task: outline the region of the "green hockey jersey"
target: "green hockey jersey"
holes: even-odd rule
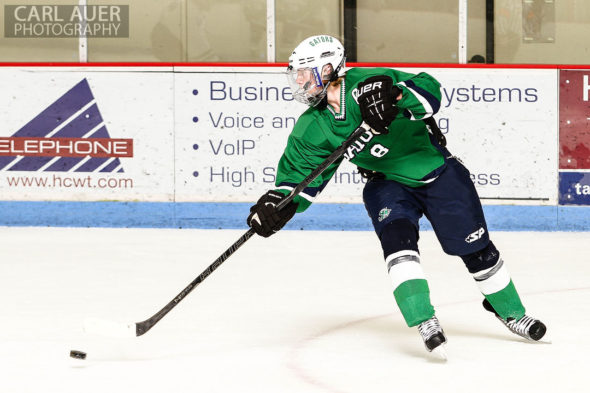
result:
[[[383,173],[386,178],[411,187],[419,187],[427,183],[430,175],[444,164],[444,157],[437,148],[432,145],[426,125],[422,120],[428,118],[439,110],[441,96],[439,82],[427,73],[412,74],[387,68],[353,68],[348,70],[341,84],[340,111],[336,112],[330,105],[310,108],[299,117],[288,139],[287,145],[277,167],[276,188],[281,192],[288,193],[320,164],[326,158],[362,123],[360,109],[356,100],[359,94],[357,85],[369,77],[379,75],[389,75],[395,85],[402,90],[402,99],[396,104],[400,110],[397,117],[388,127],[390,132],[385,135],[377,135],[367,132],[346,151],[345,157],[358,166],[362,168]],[[293,200],[298,204],[298,212],[304,211],[327,184],[344,157],[328,168]]]

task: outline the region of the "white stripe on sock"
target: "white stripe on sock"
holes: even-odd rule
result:
[[[389,271],[389,274],[394,291],[403,282],[415,279],[426,279],[424,272],[420,263],[415,261],[410,260],[399,263],[393,265]],[[386,261],[387,265],[392,260],[399,257],[414,256],[419,258],[419,255],[416,251],[406,250],[401,252],[398,252],[387,257]]]
[[[413,250],[403,250],[389,255],[385,260],[386,265],[388,265],[390,261],[401,256],[414,256],[419,258],[420,257],[419,253]]]
[[[505,288],[510,282],[510,276],[508,271],[504,265],[497,271],[497,272],[487,279],[482,281],[476,281],[478,287],[482,294],[489,295],[497,292]],[[479,272],[472,275],[475,278],[483,272]]]

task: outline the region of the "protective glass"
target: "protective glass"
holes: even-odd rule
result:
[[[311,67],[295,69],[291,66],[287,68],[287,79],[293,95],[296,101],[312,106],[316,105],[326,96],[326,85],[324,84],[316,67]]]

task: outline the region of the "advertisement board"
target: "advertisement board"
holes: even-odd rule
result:
[[[556,202],[557,174],[557,139],[556,70],[432,69],[403,69],[410,73],[429,72],[442,83],[442,105],[436,121],[447,137],[449,150],[460,158],[472,172],[472,178],[484,202],[549,204]],[[273,187],[275,168],[293,124],[306,107],[294,101],[289,93],[283,73],[278,72],[203,73],[185,68],[183,73],[176,73],[176,196],[178,201],[251,201],[266,190]],[[351,164],[345,161],[317,202],[346,203],[362,203],[361,197],[364,181]]]
[[[589,99],[590,93],[590,70],[560,70],[559,97],[560,122],[559,143],[560,156],[559,163],[559,204],[566,205],[590,205],[590,103]]]
[[[307,108],[293,100],[281,69],[252,72],[229,72],[203,73],[196,69],[185,69],[175,74],[175,93],[176,197],[176,201],[237,202],[256,200],[264,191],[273,187],[275,178],[275,167],[280,157],[290,131],[298,116]],[[341,202],[348,199],[348,195],[340,197]]]
[[[557,159],[558,153],[556,143],[558,128],[557,93],[555,87],[558,83],[556,70],[532,69],[432,69],[432,73],[441,81],[443,99],[438,118],[441,129],[447,132],[448,145],[451,152],[461,158],[471,173],[472,179],[483,202],[496,204],[504,201],[511,204],[555,204],[557,197]]]
[[[174,139],[173,74],[162,69],[147,73],[128,68],[100,69],[58,69],[54,68],[32,69],[0,68],[0,78],[3,82],[3,90],[0,96],[0,116],[2,127],[0,134],[0,187],[2,200],[45,201],[100,201],[107,200],[130,201],[172,201],[174,197]]]

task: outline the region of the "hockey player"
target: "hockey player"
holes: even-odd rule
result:
[[[443,351],[447,340],[430,301],[429,287],[421,266],[418,246],[420,217],[424,214],[428,218],[443,249],[447,254],[460,256],[484,296],[483,305],[507,326],[510,331],[530,340],[540,340],[547,329],[541,321],[528,316],[498,250],[490,240],[480,201],[467,169],[445,147],[445,139],[431,117],[440,109],[440,83],[427,73],[412,74],[388,68],[346,69],[343,45],[334,37],[321,35],[307,38],[297,46],[290,56],[287,77],[295,99],[310,106],[298,119],[290,135],[277,169],[276,188],[265,193],[251,209],[247,222],[260,236],[268,237],[281,229],[296,213],[306,210],[332,177],[341,160],[332,165],[289,204],[279,211],[275,205],[329,155],[364,121],[372,128],[347,150],[346,156],[368,180],[363,190],[363,200],[381,244],[395,299],[408,326],[417,326],[428,351]]]

